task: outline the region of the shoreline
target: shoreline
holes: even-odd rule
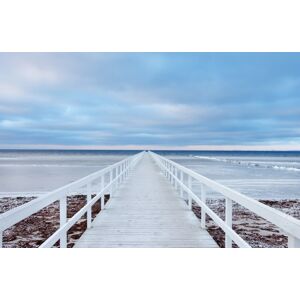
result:
[[[50,236],[59,228],[59,202],[57,201],[35,214],[16,224],[3,232],[3,248],[37,248]],[[237,204],[233,203],[233,229],[254,248],[283,248],[287,247],[287,237],[274,225]],[[300,220],[300,200],[296,199],[283,199],[281,200],[257,200],[264,204],[279,210]],[[30,197],[4,197],[0,198],[0,214],[23,204],[27,203],[36,198],[32,196]],[[68,232],[68,240],[67,247],[72,248],[74,244],[80,237],[86,229],[86,213]],[[70,218],[82,208],[86,203],[86,195],[77,195],[67,196],[67,217]],[[222,230],[207,215],[207,230],[220,247],[224,247],[225,236]],[[208,199],[207,205],[224,220],[225,216],[225,199]],[[94,219],[101,210],[99,199],[92,208],[92,218]],[[201,209],[194,201],[193,206],[193,211],[200,220],[201,213]],[[109,201],[109,195],[105,195],[105,202]]]

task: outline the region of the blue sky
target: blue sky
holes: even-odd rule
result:
[[[231,149],[300,149],[300,54],[296,53],[0,53],[0,148],[81,148],[85,149],[126,148]]]

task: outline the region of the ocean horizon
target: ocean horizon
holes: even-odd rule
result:
[[[153,150],[154,152],[167,157],[195,171],[200,174],[243,193],[256,199],[298,199],[300,192],[300,151],[265,151],[253,150],[249,151],[223,150]],[[106,167],[142,150],[43,150],[16,149],[12,150],[0,149],[0,197],[23,196],[28,196],[44,194]],[[216,193],[210,193],[211,198],[219,197]],[[200,191],[200,187],[195,186],[196,190]]]

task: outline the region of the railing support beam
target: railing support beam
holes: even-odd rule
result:
[[[232,228],[232,200],[227,198],[226,197],[225,204],[225,221],[228,227]],[[232,240],[227,233],[226,235],[225,233],[225,248],[232,248]]]
[[[92,218],[92,207],[89,207],[87,211],[87,228],[91,228]],[[87,184],[87,204],[92,200],[91,195],[91,184],[89,184],[91,183]]]
[[[114,188],[112,183],[113,179],[113,170],[111,170],[109,174],[110,191],[110,199],[112,196],[113,192],[113,188]],[[117,182],[115,182],[115,188],[117,188]],[[117,169],[116,171],[116,177],[117,175]]]
[[[183,183],[183,173],[184,172],[180,171],[180,182]],[[181,185],[180,186],[180,197],[183,198],[183,189]]]
[[[65,196],[61,198],[59,202],[60,202],[60,227],[67,223],[67,196]],[[63,232],[60,237],[60,248],[66,248],[67,246],[67,232]]]
[[[188,205],[190,210],[192,210],[192,197],[190,193],[188,193]],[[190,176],[188,176],[188,186],[189,190],[192,190],[192,177]]]
[[[206,188],[203,183],[202,185],[201,183],[201,200],[203,203],[204,204],[202,208],[201,206],[201,226],[202,228],[206,228],[206,214],[204,210],[204,208],[203,208],[206,203]]]
[[[105,205],[104,198],[104,194],[106,193],[103,193],[102,197],[101,195],[100,205],[100,209],[103,210]],[[104,180],[105,179],[104,175],[101,177],[101,190],[105,189],[104,188],[104,183],[105,185]]]

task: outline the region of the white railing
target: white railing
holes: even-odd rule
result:
[[[183,198],[183,192],[187,193],[189,207],[192,209],[192,201],[194,200],[201,208],[201,225],[204,229],[206,225],[206,215],[210,216],[213,220],[225,233],[225,247],[230,248],[233,242],[240,247],[250,247],[250,245],[237,234],[232,228],[232,205],[233,201],[239,204],[277,226],[288,236],[288,247],[300,247],[300,220],[299,220],[261,203],[257,200],[253,199],[205,177],[179,164],[150,151],[151,156],[161,169],[164,174]],[[210,189],[221,194],[225,197],[225,222],[215,213],[210,209],[206,203],[207,198],[206,193],[207,189]],[[193,181],[198,181],[201,185],[201,195],[199,198],[193,191]]]
[[[111,195],[128,176],[130,171],[140,160],[143,156],[145,152],[140,152],[140,153],[125,159],[79,180],[62,187],[56,190],[38,198],[30,202],[15,208],[0,215],[0,247],[2,247],[3,231],[37,212],[51,204],[59,200],[60,220],[60,226],[58,230],[43,243],[40,247],[52,247],[56,242],[60,241],[60,247],[64,249],[67,245],[67,232],[75,223],[79,221],[82,216],[87,212],[87,228],[90,228],[92,223],[92,206],[98,201],[100,201],[101,209],[104,209],[105,204],[104,200],[104,196],[108,191]],[[78,189],[84,189],[86,190],[87,202],[85,206],[81,209],[71,218],[67,220],[67,195]],[[96,193],[96,194],[92,199],[92,193]]]

